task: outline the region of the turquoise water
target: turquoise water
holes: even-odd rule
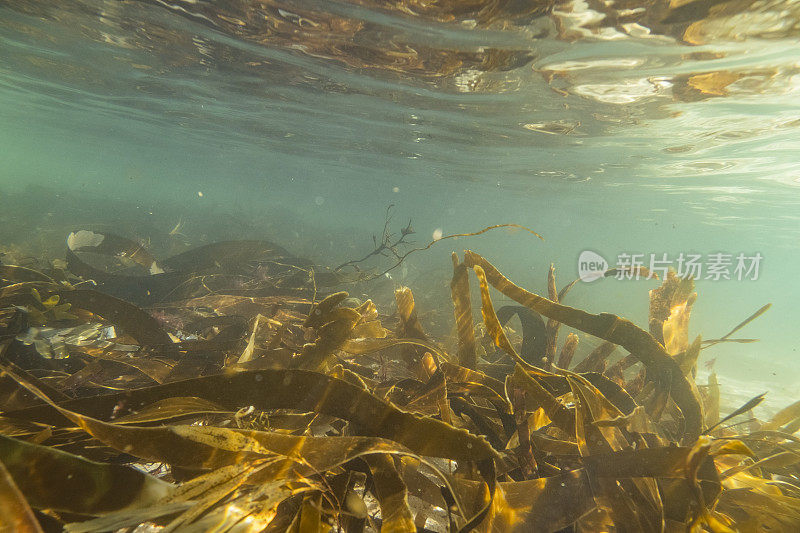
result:
[[[4,246],[17,246],[22,254],[62,256],[65,236],[75,228],[100,227],[153,243],[161,252],[224,238],[266,238],[331,267],[369,252],[390,203],[397,231],[411,218],[418,243],[426,244],[435,233],[474,232],[492,224],[520,223],[542,234],[544,242],[522,231],[497,230],[482,236],[443,242],[415,255],[374,289],[378,293],[401,283],[409,285],[446,332],[452,313],[449,300],[450,251],[470,248],[484,255],[520,285],[543,292],[549,263],[555,263],[561,285],[577,277],[579,252],[592,249],[613,263],[619,253],[762,254],[758,280],[699,280],[692,330],[709,338],[720,336],[764,304],[774,303],[769,312],[741,332],[759,343],[719,345],[703,353],[700,364],[713,358],[721,380],[743,397],[770,390],[763,408],[770,411],[796,399],[798,310],[797,243],[800,232],[800,68],[797,51],[800,8],[794,2],[643,2],[617,7],[579,1],[529,4],[478,2],[220,2],[185,1],[87,2],[8,1],[0,5],[0,182]],[[614,312],[646,325],[648,293],[655,281],[621,282],[608,279],[575,287],[567,303],[596,312]],[[181,237],[167,235],[179,224]]]

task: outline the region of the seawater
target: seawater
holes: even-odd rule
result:
[[[449,300],[450,252],[469,248],[483,254],[518,284],[543,294],[549,264],[554,262],[560,286],[578,277],[578,255],[590,249],[614,264],[622,253],[677,257],[681,254],[761,254],[757,279],[698,279],[691,335],[719,337],[768,301],[774,306],[737,336],[761,339],[754,344],[722,344],[702,352],[700,373],[711,359],[732,404],[765,390],[770,392],[758,412],[765,415],[797,399],[800,202],[800,65],[797,54],[799,6],[792,2],[702,4],[698,2],[641,2],[623,7],[578,1],[511,4],[488,2],[288,2],[103,1],[47,2],[10,0],[0,6],[0,245],[18,254],[61,256],[67,232],[82,228],[102,228],[146,242],[162,253],[219,239],[258,238],[272,240],[323,265],[334,265],[369,253],[390,204],[394,232],[411,220],[418,245],[440,234],[472,232],[501,222],[525,225],[544,236],[544,242],[523,231],[497,230],[475,237],[446,240],[412,256],[374,288],[376,292],[406,283],[418,294],[419,306],[446,330],[453,319]],[[646,327],[648,293],[658,282],[605,280],[577,285],[566,303],[595,312],[613,312]]]

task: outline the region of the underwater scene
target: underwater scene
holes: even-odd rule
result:
[[[800,252],[800,2],[784,0],[3,0],[0,14],[0,533],[11,532],[624,532],[795,532],[800,525]]]

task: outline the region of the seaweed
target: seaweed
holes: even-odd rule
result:
[[[452,255],[453,267],[453,277],[450,284],[454,310],[455,322],[457,330],[458,342],[457,354],[459,363],[463,367],[474,370],[477,365],[477,357],[470,291],[468,272],[467,266],[460,262],[457,255],[454,251]]]
[[[452,294],[454,339],[436,339],[427,331],[409,286],[395,290],[396,309],[383,315],[371,300],[358,301],[334,286],[364,278],[361,263],[384,253],[399,263],[409,254],[396,249],[411,233],[410,223],[397,238],[388,233],[389,216],[375,253],[328,271],[265,241],[219,242],[161,260],[132,240],[106,233],[72,233],[67,244],[68,269],[58,272],[3,265],[0,279],[0,528],[34,532],[56,527],[75,532],[113,531],[147,524],[172,530],[263,531],[665,531],[796,530],[800,522],[800,403],[790,405],[766,421],[755,420],[751,410],[765,398],[761,394],[721,418],[719,386],[713,373],[704,385],[694,383],[700,349],[732,340],[731,336],[767,310],[766,305],[719,340],[688,340],[688,325],[696,295],[692,282],[669,273],[651,294],[647,330],[613,314],[593,314],[563,304],[575,281],[558,290],[554,265],[548,273],[545,298],[514,284],[486,259],[472,251],[453,256]],[[469,287],[473,275],[480,295],[480,324],[476,319]],[[582,354],[581,333],[601,339],[594,349]],[[518,303],[494,309],[493,290]],[[576,329],[558,342],[561,325]],[[511,328],[513,316],[519,317],[520,333]]]
[[[25,497],[19,489],[4,464],[0,460],[0,513],[3,517],[2,522],[3,528],[8,530],[29,533],[37,533],[42,531],[42,529]],[[4,438],[1,434],[0,438]]]

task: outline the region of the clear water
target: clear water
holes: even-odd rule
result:
[[[769,390],[763,409],[770,411],[796,398],[800,285],[797,281],[800,191],[800,4],[791,1],[753,2],[478,2],[263,1],[207,2],[202,0],[45,2],[12,0],[0,3],[0,211],[2,244],[23,254],[60,256],[65,235],[77,227],[105,227],[168,250],[174,245],[167,233],[178,224],[191,245],[223,238],[267,238],[330,266],[367,253],[391,203],[397,227],[412,219],[419,243],[427,242],[438,228],[445,233],[471,232],[493,224],[517,222],[544,235],[544,243],[526,233],[498,230],[480,237],[443,241],[392,272],[391,284],[408,283],[445,327],[452,316],[449,300],[450,251],[469,248],[482,253],[518,283],[541,293],[550,261],[557,265],[560,285],[577,277],[579,252],[592,249],[613,263],[619,253],[762,254],[758,280],[699,280],[693,330],[709,339],[721,335],[768,301],[774,306],[741,334],[762,339],[758,343],[721,345],[704,352],[700,363],[713,359],[723,385],[743,397]],[[610,311],[646,324],[648,291],[655,281],[580,283],[567,303],[596,312]]]

